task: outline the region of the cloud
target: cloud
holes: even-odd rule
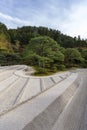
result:
[[[8,2],[7,4],[7,0],[3,0],[1,1],[0,2],[0,21],[5,23],[9,28],[14,28],[26,25],[37,26],[48,26],[46,27],[57,29],[61,31],[66,34],[73,36],[76,36],[81,35],[81,37],[87,37],[87,31],[86,27],[87,19],[87,1],[85,0],[81,1],[81,0],[44,0],[45,1],[39,0],[27,0],[23,1],[19,0],[8,0]]]
[[[65,7],[63,6],[67,5],[65,1],[66,0],[47,0],[49,1],[45,0],[44,1],[40,0],[35,0],[37,1],[31,0],[27,0],[23,1],[19,0],[8,0],[8,4],[6,4],[6,0],[2,0],[2,3],[0,0],[0,20],[5,21],[5,22],[8,27],[8,23],[12,23],[11,24],[11,26],[14,22],[15,23],[14,27],[17,26],[30,25],[34,26],[32,25],[39,26],[47,26],[51,28],[52,26],[52,28],[56,28],[56,29],[60,27],[61,20],[63,20],[64,15],[63,11],[64,13],[64,9]],[[6,22],[5,20],[6,18],[8,20]],[[10,22],[7,23],[7,22],[8,21]],[[61,11],[61,16],[60,14]],[[3,9],[2,7],[3,5]]]
[[[16,17],[13,17],[9,15],[5,14],[4,14],[0,12],[0,18],[7,20],[7,21],[15,23],[15,24],[28,25],[30,24],[29,21],[23,20]]]
[[[69,12],[67,16],[67,20],[63,22],[62,23],[61,29],[64,30],[62,31],[72,36],[78,36],[79,35],[83,38],[87,38],[87,27],[86,29],[87,25],[87,2],[85,1],[83,2],[81,2],[75,5],[72,5],[72,7]]]
[[[49,25],[51,27],[50,25],[58,24],[59,23],[59,19],[63,18],[62,17],[63,13],[63,10],[62,5],[64,8],[64,6],[66,2],[63,2],[66,0],[43,0],[45,1],[39,0],[27,0],[23,1],[19,0],[8,0],[8,4],[5,3],[7,3],[6,0],[2,0],[1,2],[0,0],[0,9],[1,11],[0,12],[2,12],[5,19],[8,17],[10,21],[14,21],[12,19],[16,20],[16,22],[21,23],[23,23],[28,24],[24,21],[30,21],[30,24],[33,25],[39,25],[43,24],[41,25],[44,26],[42,25],[47,26]],[[24,20],[22,19],[26,19],[22,22],[18,19]],[[4,14],[6,15],[10,15],[8,16],[4,16]],[[4,7],[1,9],[2,5]],[[60,11],[61,13],[62,15],[60,15]],[[17,18],[17,19],[15,18],[16,16]],[[61,9],[62,7],[62,11]],[[12,17],[9,17],[10,16]]]

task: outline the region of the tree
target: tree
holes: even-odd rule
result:
[[[87,60],[87,49],[83,49],[81,53],[82,53],[82,57],[86,60]]]
[[[83,49],[81,53],[83,58],[84,58],[84,63],[83,61],[82,67],[83,67],[87,68],[87,49]]]
[[[6,32],[7,30],[7,29],[6,25],[0,22],[0,33]]]
[[[48,67],[49,65],[49,69],[50,68],[54,67],[54,64],[59,64],[59,63],[64,61],[64,56],[60,51],[60,47],[57,42],[50,38],[51,37],[43,36],[39,36],[41,37],[37,37],[30,40],[32,41],[30,41],[28,46],[26,48],[24,54],[24,59],[27,60],[28,65],[29,64],[31,64],[35,66],[35,65],[40,67],[43,68],[43,69]]]
[[[81,63],[83,59],[80,52],[76,49],[72,48],[68,48],[67,50],[66,48],[65,57],[65,63],[69,66],[74,66],[74,64],[76,64]]]
[[[4,51],[3,51],[1,52],[0,53],[0,65],[6,65],[4,66],[9,65],[19,64],[21,60],[20,56],[16,54],[8,53]]]

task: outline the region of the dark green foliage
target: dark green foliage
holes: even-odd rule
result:
[[[83,58],[86,60],[87,60],[87,49],[83,49],[81,53]]]
[[[85,48],[86,49],[82,49],[81,52],[82,56],[84,59],[84,61],[82,63],[82,67],[83,67],[87,68],[87,49]]]
[[[69,36],[62,34],[60,31],[51,29],[44,27],[37,27],[33,26],[35,27],[30,26],[26,26],[21,28],[16,29],[12,29],[8,30],[9,35],[10,34],[12,44],[13,42],[14,44],[17,39],[19,41],[21,45],[25,45],[28,44],[31,39],[36,37],[39,36],[48,36],[55,40],[59,44],[63,47],[66,48],[78,48],[80,49],[82,47],[87,47],[87,40],[83,40],[82,38],[82,41],[79,35],[77,39],[76,37],[73,38]]]
[[[19,64],[21,60],[20,56],[16,54],[5,53],[4,51],[4,53],[0,53],[0,65],[6,66],[7,65],[12,65]]]
[[[37,67],[36,70],[35,75],[39,75],[37,74],[41,75],[44,74],[48,74],[48,70],[45,68]]]
[[[67,66],[72,66],[70,67],[75,66],[77,66],[74,64],[78,64],[77,65],[81,63],[84,59],[82,57],[80,52],[76,49],[72,48],[68,48],[67,50],[66,48],[65,57],[65,62]]]
[[[42,69],[43,71],[46,68],[51,69],[53,70],[51,71],[56,71],[57,69],[57,64],[59,64],[63,63],[64,59],[64,55],[60,52],[60,46],[57,44],[58,43],[49,37],[45,36],[41,36],[39,37],[38,37],[31,39],[30,43],[27,46],[24,53],[24,60],[25,60],[27,64],[36,65],[34,66],[39,66],[41,68],[45,68],[43,69]],[[56,67],[55,65],[56,63]]]
[[[22,63],[24,64],[36,66],[36,67],[38,70],[38,72],[43,73],[55,72],[58,70],[63,70],[67,67],[74,67],[72,66],[79,67],[79,66],[86,67],[87,69],[87,39],[81,39],[80,36],[72,38],[72,37],[62,34],[60,31],[52,29],[50,29],[46,27],[37,27],[27,26],[15,29],[7,29],[7,27],[2,23],[0,23],[0,64],[3,65],[8,65]]]
[[[6,24],[0,23],[0,33],[4,32],[4,34],[7,30],[7,27],[4,25]]]
[[[9,42],[10,42],[10,36],[7,29],[6,25],[2,23],[0,23],[0,35],[3,34],[4,34]]]
[[[65,70],[66,66],[62,64],[58,65],[57,64],[57,69],[60,70]]]

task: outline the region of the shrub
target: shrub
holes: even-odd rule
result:
[[[62,65],[57,65],[57,69],[60,70],[65,70],[66,66],[65,68],[65,65],[60,64]]]

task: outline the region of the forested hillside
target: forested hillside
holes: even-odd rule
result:
[[[7,28],[4,24],[0,23],[0,63],[1,65],[18,64],[25,64],[34,66],[40,70],[38,71],[51,71],[49,70],[55,71],[69,67],[87,67],[87,40],[85,39],[81,39],[80,36],[76,37],[73,38],[73,37],[62,34],[61,32],[57,30],[51,29],[44,27],[39,27],[25,26],[20,28],[14,29],[7,29]]]
[[[19,62],[20,57],[21,56],[19,56],[15,53],[11,42],[11,38],[8,32],[8,30],[6,26],[2,23],[0,23],[0,65],[8,65],[17,64],[18,60]]]
[[[81,39],[80,36],[72,38],[72,37],[62,34],[60,31],[51,29],[44,27],[39,27],[25,26],[27,27],[23,27],[16,29],[9,29],[8,31],[9,35],[10,33],[11,43],[16,43],[16,41],[19,41],[22,46],[23,44],[23,46],[27,44],[28,44],[31,39],[32,38],[40,36],[48,36],[53,39],[61,45],[62,47],[67,48],[76,48],[81,49],[87,47],[87,40]]]

